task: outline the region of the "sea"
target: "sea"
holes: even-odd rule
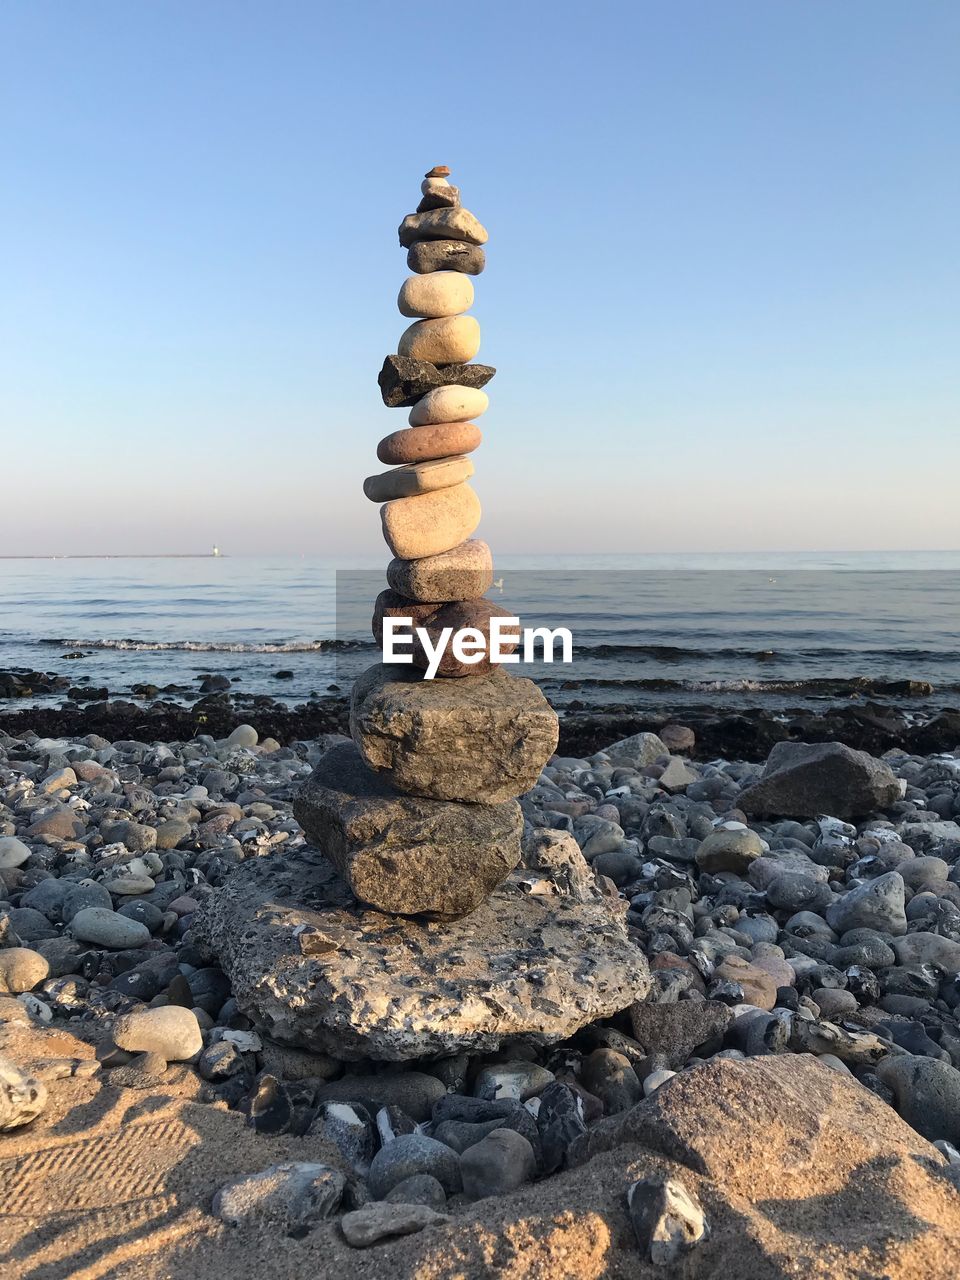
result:
[[[943,552],[785,553],[500,557],[490,598],[518,615],[523,626],[567,627],[573,639],[571,659],[511,668],[536,678],[554,705],[654,707],[791,708],[869,701],[927,710],[960,704],[960,551]],[[76,686],[107,687],[113,697],[127,696],[135,685],[154,684],[174,700],[189,701],[206,675],[225,675],[243,694],[266,694],[289,705],[348,688],[355,675],[380,657],[369,630],[372,599],[385,585],[382,560],[344,564],[328,558],[210,556],[0,559],[0,671],[25,669],[65,676]],[[33,698],[36,703],[62,701],[61,695]]]

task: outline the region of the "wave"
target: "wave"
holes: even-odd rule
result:
[[[687,660],[743,659],[765,662],[774,660],[815,659],[885,659],[893,661],[935,662],[954,657],[956,650],[936,650],[912,648],[808,647],[786,647],[782,649],[758,649],[747,647],[688,647],[665,644],[641,644],[600,642],[596,644],[574,644],[574,654],[604,658],[647,658],[667,662]]]
[[[924,681],[862,677],[846,678],[773,679],[769,680],[746,678],[703,680],[652,678],[573,677],[546,677],[542,683],[569,688],[620,688],[653,691],[678,691],[716,694],[734,692],[767,694],[782,693],[814,695],[847,696],[860,693],[921,697],[935,693],[934,686]],[[960,686],[950,684],[940,688],[951,691],[958,690]]]
[[[201,641],[165,641],[133,638],[111,639],[43,638],[38,643],[63,648],[141,652],[174,652],[271,654],[352,651],[378,648],[374,641],[331,638],[311,641],[271,642],[256,643]]]

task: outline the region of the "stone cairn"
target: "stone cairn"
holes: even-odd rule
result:
[[[626,935],[622,907],[604,895],[571,836],[543,831],[523,842],[524,823],[518,797],[533,787],[558,744],[558,718],[533,681],[488,663],[464,664],[448,653],[435,679],[425,679],[426,654],[415,649],[413,664],[374,665],[356,681],[351,699],[350,740],[329,748],[294,801],[295,814],[312,846],[287,857],[252,859],[237,871],[195,931],[230,975],[237,1004],[273,1038],[344,1059],[397,1060],[497,1048],[507,1036],[526,1035],[535,1043],[555,1043],[588,1022],[628,1007],[650,984],[645,960]],[[484,598],[494,575],[489,547],[472,536],[480,521],[480,503],[467,482],[481,434],[472,421],[488,407],[484,387],[496,370],[471,362],[479,348],[479,325],[468,313],[475,293],[470,278],[484,270],[486,231],[461,202],[444,166],[427,173],[418,209],[399,226],[411,274],[400,289],[399,310],[412,321],[378,376],[385,405],[409,408],[409,426],[382,439],[377,457],[394,468],[367,479],[363,491],[381,506],[384,536],[394,557],[374,609],[373,631],[379,642],[386,615],[407,616],[430,633],[473,626],[489,635],[490,619],[503,611]]]
[[[301,821],[362,902],[385,912],[453,919],[473,911],[520,861],[522,818],[516,797],[531,789],[558,742],[557,716],[532,680],[510,676],[488,661],[465,664],[448,647],[435,680],[422,678],[429,659],[421,646],[415,644],[412,665],[373,666],[356,683],[350,708],[353,749],[345,748],[319,767],[310,809],[301,801]],[[386,406],[409,408],[408,427],[388,434],[378,445],[378,459],[397,466],[364,481],[365,496],[381,504],[383,535],[394,557],[386,571],[388,587],[375,601],[372,627],[379,644],[386,616],[409,617],[435,639],[444,628],[474,627],[489,639],[491,617],[510,613],[484,598],[494,579],[488,544],[472,536],[480,521],[480,502],[467,481],[475,470],[468,455],[480,445],[482,435],[473,421],[489,406],[484,387],[496,369],[472,362],[480,346],[480,324],[468,311],[474,300],[472,277],[484,270],[487,231],[462,204],[445,165],[426,174],[417,211],[403,219],[398,235],[413,274],[404,281],[397,300],[401,315],[414,320],[400,336],[397,353],[386,358],[378,380]],[[362,824],[351,824],[357,797],[364,797]]]

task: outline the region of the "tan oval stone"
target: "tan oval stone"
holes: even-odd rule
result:
[[[415,559],[439,554],[452,548],[472,534],[480,522],[481,510],[479,499],[469,485],[463,483],[458,485],[433,492],[387,502],[381,509],[384,537],[394,556],[405,559]]]
[[[472,422],[442,422],[395,431],[381,440],[377,448],[377,459],[386,464],[404,464],[450,457],[470,453],[480,445],[482,438],[480,430]]]
[[[393,559],[387,567],[387,581],[393,591],[413,602],[441,602],[472,599],[483,596],[493,583],[493,561],[489,546],[482,539],[469,539],[439,555],[413,560]]]
[[[474,316],[457,315],[418,321],[410,326],[399,338],[398,355],[439,365],[468,362],[476,356],[480,346],[480,326]]]
[[[368,477],[363,484],[364,494],[372,501],[381,503],[396,499],[448,488],[469,478],[474,472],[473,462],[460,454],[450,457],[403,465],[395,470]]]
[[[455,384],[435,388],[418,400],[411,409],[408,419],[411,426],[417,426],[461,422],[481,416],[489,406],[489,397],[481,390]]]
[[[409,317],[439,318],[459,315],[469,310],[474,301],[474,286],[469,276],[453,271],[440,271],[422,275],[414,275],[405,280],[398,297],[398,307],[402,315]]]

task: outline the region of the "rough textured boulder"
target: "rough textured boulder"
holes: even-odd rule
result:
[[[419,672],[409,667],[377,665],[367,670],[354,684],[350,716],[350,732],[366,764],[404,792],[429,798],[495,804],[529,791],[557,746],[558,718],[536,685],[527,678],[509,676],[501,670],[463,680],[424,680]]]
[[[494,805],[469,805],[425,799],[399,793],[380,776],[367,769],[353,743],[344,743],[329,750],[294,801],[294,813],[307,835],[339,871],[360,901],[386,912],[456,919],[475,909],[519,862],[522,816],[516,800]]]
[[[511,876],[472,914],[454,923],[430,924],[364,910],[321,855],[308,850],[294,856],[252,859],[240,866],[221,890],[205,901],[193,924],[198,944],[216,956],[231,980],[239,1007],[275,1040],[351,1060],[370,1058],[395,1061],[462,1051],[479,1052],[496,1049],[505,1037],[522,1035],[541,1045],[571,1036],[581,1026],[625,1008],[647,993],[650,979],[645,958],[627,937],[619,902],[584,903],[567,894],[530,894],[520,874]]]
[[[826,814],[846,820],[858,818],[889,807],[901,797],[899,780],[884,762],[837,742],[813,744],[782,742],[773,746],[759,782],[741,791],[736,804],[748,815],[771,815],[780,817],[809,818]]]
[[[384,404],[390,407],[410,407],[431,390],[441,386],[457,385],[480,389],[490,381],[496,372],[495,368],[477,363],[463,364],[450,364],[438,367],[431,363],[397,355],[388,355],[385,360],[378,379]]]

